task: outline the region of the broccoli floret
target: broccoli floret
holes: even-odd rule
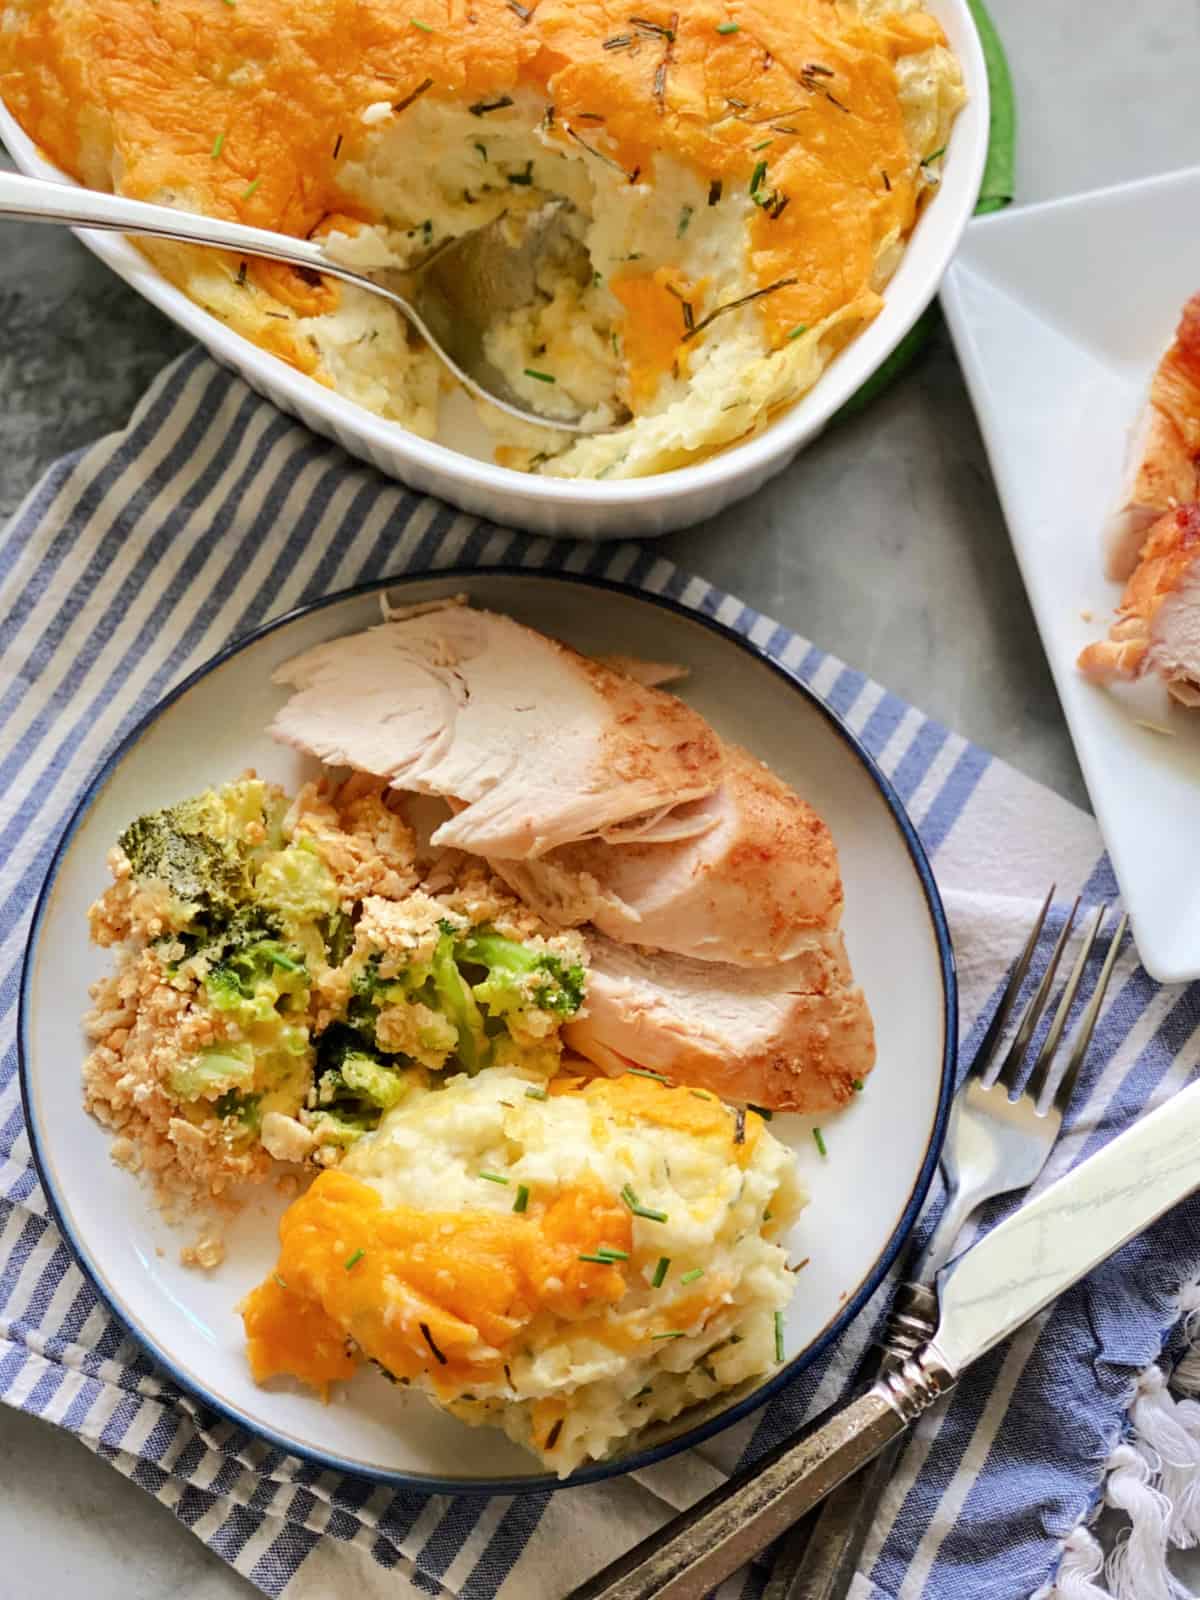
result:
[[[385,1061],[361,1034],[345,1024],[335,1022],[317,1040],[317,1104],[368,1129],[376,1125],[382,1112],[398,1102],[404,1092],[405,1084],[398,1063]]]
[[[269,832],[278,821],[269,810],[266,786],[259,780],[246,778],[135,819],[118,838],[137,880],[163,882],[179,905],[181,922],[210,930],[232,921],[253,895],[250,869],[252,852],[245,839],[245,830],[252,821]]]
[[[260,1096],[256,1094],[244,1094],[235,1090],[229,1090],[214,1102],[214,1112],[221,1120],[234,1119],[243,1124],[248,1131],[257,1131],[261,1121],[260,1108]]]
[[[171,1090],[184,1101],[223,1097],[228,1090],[245,1091],[254,1079],[254,1055],[249,1044],[232,1044],[226,1043],[205,1048],[187,1062],[173,1069],[169,1079]]]
[[[208,969],[204,982],[213,1009],[234,1014],[244,1026],[257,1021],[269,1021],[277,1011],[284,996],[303,995],[309,982],[306,964],[277,940],[260,937],[230,951]],[[227,939],[219,942],[226,946],[233,942]]]
[[[199,830],[198,802],[189,802],[138,818],[120,835],[119,842],[137,878],[144,881],[161,880],[184,909],[188,921],[224,922],[234,916],[240,900],[249,890],[244,861]]]
[[[385,1066],[363,1053],[350,1053],[344,1058],[341,1071],[342,1079],[348,1091],[382,1111],[386,1111],[398,1102],[404,1093],[405,1083],[399,1072],[393,1067]]]
[[[378,1123],[380,1113],[377,1109],[355,1113],[339,1107],[336,1111],[320,1110],[307,1113],[307,1123],[323,1144],[334,1144],[344,1149],[348,1148],[365,1134],[371,1132]]]
[[[473,1074],[490,1064],[492,1048],[476,998],[459,969],[456,960],[456,931],[450,923],[443,923],[432,961],[432,981],[441,1012],[455,1025],[457,1033],[456,1054],[467,1072]]]
[[[475,930],[460,942],[459,950],[462,961],[487,968],[487,976],[473,987],[474,997],[494,1014],[498,1015],[532,1006],[564,1017],[574,1015],[583,1004],[585,975],[582,964],[568,964],[555,954],[519,943],[488,929]]]

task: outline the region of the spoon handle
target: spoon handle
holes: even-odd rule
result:
[[[68,183],[54,182],[0,171],[0,217],[114,231],[201,244],[310,267],[356,281],[361,275],[330,263],[318,244],[219,218],[198,215],[170,207],[134,200]]]

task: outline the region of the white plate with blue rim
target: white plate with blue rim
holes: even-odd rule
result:
[[[723,734],[748,746],[815,806],[834,831],[846,887],[846,943],[877,1022],[879,1066],[851,1108],[822,1122],[823,1157],[808,1118],[776,1115],[771,1129],[794,1149],[812,1199],[787,1242],[795,1259],[809,1258],[784,1322],[784,1362],[763,1380],[629,1441],[623,1453],[580,1470],[565,1482],[575,1484],[640,1467],[704,1439],[760,1404],[825,1351],[877,1287],[913,1225],[936,1165],[952,1085],[957,1017],[953,961],[946,921],[926,858],[899,800],[854,736],[801,682],[731,631],[666,599],[603,582],[498,569],[473,570],[367,586],[296,611],[231,646],[186,681],[138,726],[91,783],[55,855],[39,902],[23,974],[19,1037],[22,1094],[37,1166],[59,1226],[109,1306],[175,1381],[210,1408],[318,1466],[427,1490],[509,1492],[557,1487],[538,1461],[493,1429],[472,1429],[364,1370],[328,1404],[284,1379],[258,1387],[245,1361],[237,1302],[274,1264],[282,1199],[270,1188],[255,1192],[228,1234],[226,1262],[208,1275],[179,1264],[182,1236],[161,1217],[145,1187],[109,1159],[109,1135],[82,1111],[79,1080],[88,985],[107,969],[108,956],[88,942],[86,908],[106,885],[105,853],[130,818],[237,775],[248,766],[291,789],[315,773],[315,766],[265,734],[284,692],[271,683],[273,668],[305,648],[378,621],[381,589],[405,604],[459,592],[592,653],[618,651],[680,662],[690,670],[682,692]]]

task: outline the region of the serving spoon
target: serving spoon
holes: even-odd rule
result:
[[[171,239],[279,261],[344,280],[383,297],[396,306],[465,389],[523,422],[583,435],[606,432],[628,421],[628,413],[595,421],[591,415],[547,415],[530,410],[485,353],[485,333],[500,317],[536,301],[538,263],[555,254],[581,285],[592,276],[584,246],[569,232],[565,206],[544,207],[514,239],[505,211],[483,227],[449,241],[412,269],[357,269],[330,259],[320,243],[69,184],[0,172],[0,216]]]

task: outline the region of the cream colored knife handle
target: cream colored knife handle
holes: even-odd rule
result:
[[[856,1401],[818,1420],[799,1440],[792,1438],[728,1482],[575,1591],[568,1600],[700,1600],[770,1543],[846,1478],[866,1464],[953,1383],[929,1346],[899,1372],[882,1378]]]

